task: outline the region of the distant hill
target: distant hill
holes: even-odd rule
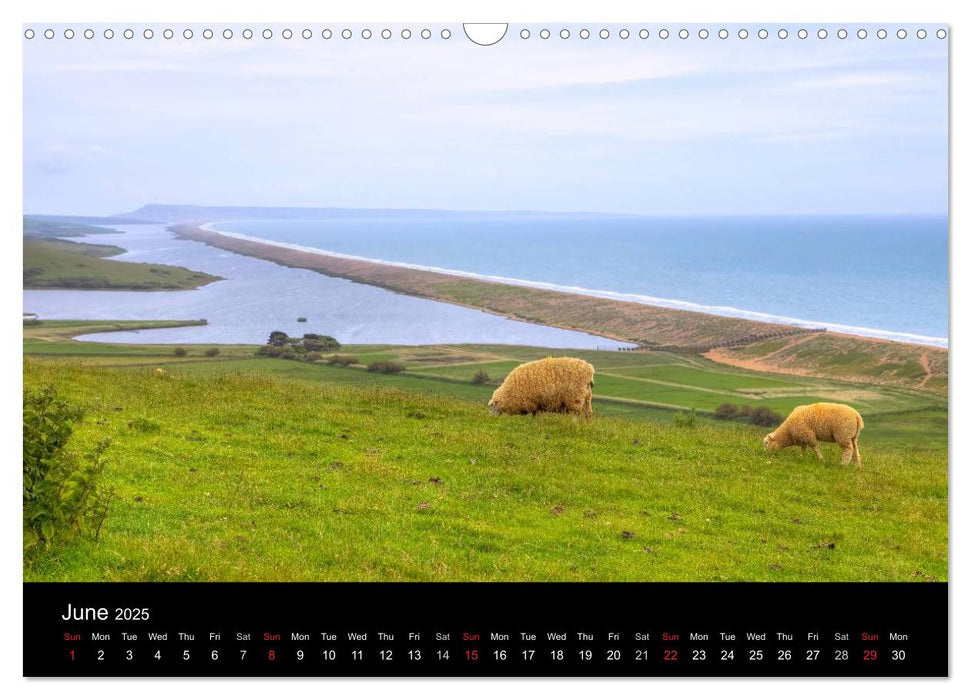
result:
[[[319,207],[268,207],[149,204],[134,211],[117,215],[141,223],[164,221],[169,223],[264,219],[343,219],[382,218],[476,217],[515,218],[531,217],[544,218],[563,216],[572,218],[587,216],[593,218],[625,216],[616,214],[521,211],[466,211],[423,209],[366,209]]]
[[[141,217],[136,218],[132,217],[114,216],[105,217],[91,216],[24,214],[25,223],[29,220],[33,222],[43,222],[52,224],[101,226],[152,223],[164,223],[160,220],[148,221]]]
[[[23,216],[23,235],[27,237],[40,238],[69,237],[82,237],[86,236],[113,233],[119,233],[118,230],[102,225],[96,226],[72,221],[40,217]]]

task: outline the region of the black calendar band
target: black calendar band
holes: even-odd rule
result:
[[[948,584],[922,583],[322,583],[24,583],[24,675],[29,676],[303,676],[312,677],[393,676],[717,676],[948,676]]]

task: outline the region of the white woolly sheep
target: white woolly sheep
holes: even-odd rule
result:
[[[534,414],[542,411],[581,414],[589,418],[592,414],[592,394],[594,367],[586,361],[575,358],[547,358],[520,365],[511,371],[503,383],[494,393],[488,405],[492,414]]]
[[[790,446],[800,446],[804,452],[807,446],[811,448],[821,461],[823,457],[818,445],[819,441],[837,443],[842,449],[842,464],[847,464],[852,458],[859,467],[861,462],[858,446],[858,438],[865,424],[859,413],[850,406],[830,403],[817,403],[796,407],[779,427],[764,438],[763,444],[766,449],[780,449]]]

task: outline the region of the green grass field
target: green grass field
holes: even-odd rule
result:
[[[947,408],[932,394],[729,370],[694,356],[653,353],[575,352],[597,366],[595,418],[589,422],[568,416],[490,417],[485,404],[495,385],[471,385],[474,370],[484,368],[496,382],[516,363],[547,355],[548,350],[510,346],[344,347],[363,362],[394,358],[409,367],[403,375],[387,376],[350,368],[253,357],[253,346],[220,346],[220,356],[207,358],[202,345],[177,358],[171,347],[78,343],[71,336],[135,323],[45,322],[25,328],[25,386],[52,385],[87,411],[74,448],[81,451],[110,436],[108,479],[117,492],[99,542],[80,539],[25,571],[26,580],[529,580],[816,581],[947,580]],[[825,463],[792,449],[770,455],[761,450],[762,428],[700,416],[693,429],[672,424],[679,411],[659,406],[658,392],[701,410],[709,393],[723,400],[782,408],[799,401],[852,395],[866,402],[862,468],[839,466],[837,446],[824,444]]]
[[[125,252],[121,247],[107,245],[95,245],[52,238],[41,238],[25,236],[23,240],[23,277],[24,288],[122,289],[131,290],[163,290],[194,289],[221,278],[176,266],[147,263],[136,263],[104,259]]]

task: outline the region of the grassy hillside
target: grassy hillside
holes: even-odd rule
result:
[[[123,289],[132,290],[165,290],[194,289],[222,278],[176,266],[108,260],[104,258],[121,254],[125,250],[116,246],[83,244],[65,240],[24,236],[23,241],[24,265],[23,288]]]
[[[175,357],[172,346],[79,342],[70,339],[76,335],[116,330],[184,325],[180,322],[130,322],[40,321],[24,328],[24,352],[39,356],[60,355],[83,357],[85,362],[107,366],[180,363],[186,372],[202,373],[267,372],[283,376],[357,386],[384,386],[485,402],[510,369],[521,363],[555,354],[567,354],[584,358],[596,366],[595,407],[600,414],[672,423],[679,412],[695,410],[702,421],[717,422],[711,417],[718,404],[727,403],[754,408],[765,407],[784,415],[795,406],[818,401],[849,402],[863,412],[867,421],[867,440],[904,445],[916,450],[947,448],[947,401],[937,394],[892,387],[798,377],[734,369],[696,356],[666,352],[552,351],[542,348],[502,345],[404,346],[376,345],[345,346],[341,353],[355,356],[360,364],[347,368],[254,357],[256,345],[219,346],[220,354],[213,359],[203,355],[208,346],[188,347],[186,357]],[[395,376],[375,375],[364,370],[367,363],[390,359],[405,364],[406,372]],[[471,379],[480,368],[489,374],[489,384],[473,385]]]
[[[825,464],[794,450],[764,454],[759,427],[701,419],[693,429],[673,425],[674,411],[598,397],[592,422],[566,416],[490,417],[484,403],[493,388],[467,381],[478,364],[498,376],[515,360],[546,352],[541,349],[482,346],[407,348],[373,346],[344,349],[362,359],[398,357],[411,368],[404,376],[373,375],[363,370],[251,357],[252,346],[222,347],[219,357],[207,358],[199,346],[180,359],[169,348],[81,344],[66,339],[85,327],[77,321],[26,328],[24,383],[31,386],[56,385],[63,396],[84,406],[88,414],[76,434],[80,451],[106,436],[112,439],[108,477],[117,494],[99,543],[80,541],[27,571],[28,580],[941,580],[947,579],[947,494],[946,407],[919,406],[866,416],[862,469],[838,466],[838,447],[825,444]],[[640,388],[705,382],[706,365],[667,354],[587,353],[602,374]],[[732,372],[714,365],[718,392],[775,391],[784,378]],[[909,393],[891,394],[872,401],[902,402]],[[80,344],[91,353],[71,353]]]
[[[939,348],[896,343],[828,333],[759,342],[736,348],[721,348],[706,354],[709,359],[742,368],[820,377],[841,377],[862,382],[875,382],[900,385],[946,395],[948,387],[948,351]]]

